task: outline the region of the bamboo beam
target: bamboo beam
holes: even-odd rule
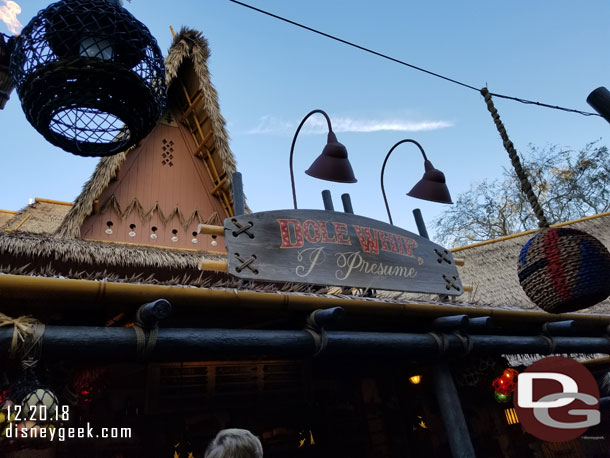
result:
[[[350,314],[360,314],[382,316],[402,316],[432,318],[440,316],[465,314],[470,317],[491,316],[495,324],[542,324],[549,321],[573,320],[585,326],[610,326],[610,315],[573,313],[559,314],[498,308],[451,305],[426,304],[404,301],[405,302],[335,297],[331,295],[307,295],[288,293],[197,288],[146,284],[123,283],[43,277],[33,277],[7,274],[0,276],[0,300],[6,312],[9,301],[20,301],[20,312],[28,305],[28,311],[35,308],[37,303],[53,298],[58,304],[57,310],[72,308],[88,312],[101,309],[120,309],[124,311],[130,307],[139,307],[142,303],[164,298],[171,302],[176,308],[188,307],[207,309],[232,307],[247,310],[265,310],[305,312],[325,308],[341,306]]]
[[[215,260],[201,259],[198,264],[198,269],[202,271],[214,271],[227,272],[227,262],[220,260]]]
[[[199,224],[197,228],[197,232],[200,234],[217,235],[224,236],[224,228],[223,226],[219,226],[206,224]]]
[[[49,199],[40,198],[36,197],[34,202],[46,203],[58,205],[70,206],[70,207],[74,205],[74,203],[70,202],[61,201]]]
[[[193,154],[198,157],[199,157],[203,158],[203,154],[204,150],[207,150],[207,153],[210,154],[210,152],[206,144],[207,138],[206,141],[201,142]]]
[[[5,232],[11,232],[19,230],[23,225],[23,224],[31,218],[31,213],[28,213],[17,225],[17,226],[11,229],[5,229]]]

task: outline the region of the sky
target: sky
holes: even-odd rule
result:
[[[172,40],[170,29],[186,26],[200,30],[209,41],[212,54],[208,62],[234,152],[250,208],[255,211],[293,208],[288,163],[292,137],[302,118],[314,108],[328,112],[339,141],[346,146],[358,183],[340,184],[313,179],[303,173],[321,152],[327,140],[322,116],[311,116],[297,140],[293,159],[299,208],[323,209],[321,190],[330,189],[336,210],[342,211],[340,195],[349,192],[355,213],[388,222],[380,186],[380,172],[385,155],[395,143],[406,138],[418,141],[435,167],[444,172],[454,200],[475,181],[499,177],[510,162],[480,93],[360,51],[224,0],[134,0],[124,6],[150,29],[165,55]],[[493,2],[479,0],[410,2],[391,0],[375,2],[360,0],[249,0],[249,4],[476,87],[487,87],[493,92],[591,112],[585,97],[598,86],[610,87],[609,29],[610,3],[606,0],[571,1],[556,0]],[[74,200],[99,160],[77,157],[47,143],[25,119],[15,91],[4,110],[0,112],[0,131],[3,144],[0,154],[0,209],[19,210],[35,197],[67,201]],[[496,98],[496,107],[518,152],[527,153],[529,145],[579,148],[593,140],[607,145],[610,125],[600,117],[589,117]],[[395,225],[417,233],[411,210],[421,208],[430,233],[434,234],[433,220],[441,214],[446,205],[418,200],[405,195],[423,174],[423,160],[418,149],[408,142],[395,149],[385,169],[385,188]],[[43,0],[18,0],[22,10],[17,18],[25,25],[36,13],[51,3]],[[0,23],[0,32],[10,34],[8,28]]]

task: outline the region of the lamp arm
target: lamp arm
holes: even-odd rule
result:
[[[293,159],[294,149],[297,137],[301,129],[308,118],[312,115],[318,113],[322,114],[325,117],[328,124],[329,132],[332,132],[332,127],[330,119],[328,115],[322,110],[316,109],[307,114],[303,119],[299,125],[296,131],[292,142],[289,160],[289,165],[291,182],[292,190],[293,197],[294,209],[297,209],[297,202],[295,184],[294,174],[293,167]]]
[[[390,156],[394,149],[403,143],[412,143],[416,145],[420,150],[423,156],[425,161],[427,161],[426,155],[422,147],[419,143],[414,140],[408,139],[403,139],[391,147],[384,160],[381,171],[381,185],[382,193],[390,224],[394,225],[393,222],[384,187],[384,177],[385,167],[388,160]]]

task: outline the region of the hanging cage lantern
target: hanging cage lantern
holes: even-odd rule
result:
[[[166,98],[165,70],[163,57],[156,41],[147,28],[125,9],[118,0],[62,0],[39,12],[23,29],[15,44],[11,57],[10,72],[27,119],[49,142],[72,153],[83,156],[108,156],[125,150],[146,136],[155,126],[162,113]]]
[[[9,70],[11,50],[14,40],[12,37],[7,37],[3,34],[0,34],[0,110],[4,108],[13,88],[13,84],[10,75]]]
[[[481,92],[502,139],[518,178],[521,190],[527,199],[538,221],[540,231],[522,247],[518,262],[518,276],[520,284],[525,293],[537,306],[550,313],[564,313],[576,311],[595,305],[610,296],[610,253],[604,244],[589,234],[572,228],[551,228],[538,197],[534,191],[527,172],[523,167],[514,145],[510,140],[487,88],[482,88]]]

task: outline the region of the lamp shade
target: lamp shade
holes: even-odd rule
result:
[[[446,185],[446,181],[443,172],[436,170],[430,161],[426,159],[425,162],[425,172],[422,178],[407,194],[408,196],[434,202],[449,204],[453,203],[448,189]]]
[[[344,145],[338,142],[335,134],[331,131],[328,135],[327,143],[321,155],[316,159],[305,173],[310,176],[324,180],[345,183],[355,183],[357,180],[354,175],[352,167],[348,159],[348,154]]]
[[[607,88],[603,87],[599,87],[591,92],[586,100],[588,104],[596,110],[599,115],[603,117],[606,121],[610,122],[610,92]]]

